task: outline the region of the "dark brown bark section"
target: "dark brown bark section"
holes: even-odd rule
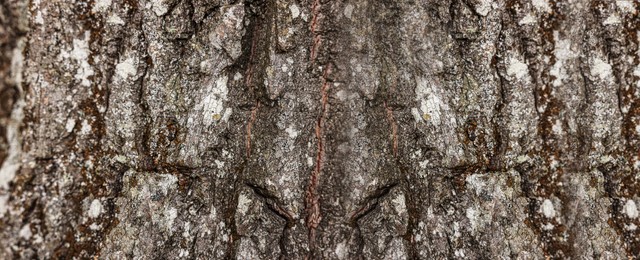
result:
[[[0,126],[0,164],[5,161],[9,147],[8,141],[6,137],[7,133],[6,126],[13,110],[14,105],[19,98],[21,91],[17,85],[16,71],[12,71],[12,59],[16,54],[21,55],[21,53],[15,53],[19,41],[25,35],[27,31],[21,18],[21,12],[24,7],[19,1],[4,1],[0,6],[0,100],[0,120],[2,123]]]

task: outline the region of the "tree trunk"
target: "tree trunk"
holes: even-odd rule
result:
[[[632,0],[605,1],[593,0],[365,0],[361,1],[297,0],[4,0],[0,6],[0,259],[175,259],[544,259],[630,259],[640,256],[640,220],[636,203],[640,198],[640,2]]]

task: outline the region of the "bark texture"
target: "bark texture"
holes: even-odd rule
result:
[[[364,0],[358,1],[334,0],[4,0],[0,6],[0,259],[488,259],[636,259],[640,254],[640,196],[640,2],[633,0]]]

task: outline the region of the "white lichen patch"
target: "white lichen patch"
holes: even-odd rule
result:
[[[349,96],[346,90],[342,89],[337,92],[336,93],[336,98],[337,96],[338,100],[343,101],[347,100],[347,99]]]
[[[112,14],[108,17],[107,22],[109,24],[123,25],[126,23],[116,14]]]
[[[460,231],[460,223],[458,222],[454,222],[453,225],[453,237],[456,238],[456,239],[461,237],[462,235],[462,233]],[[437,232],[433,234],[437,234],[439,232],[435,231]]]
[[[337,244],[334,252],[337,258],[337,259],[344,260],[342,259],[347,259],[349,251],[347,247],[347,243],[348,242],[344,241],[338,244]]]
[[[289,5],[289,9],[291,13],[292,18],[295,19],[300,16],[300,10],[298,6],[294,3],[294,4]]]
[[[202,122],[205,126],[209,126],[215,122],[220,121],[226,122],[231,114],[232,110],[224,108],[224,104],[227,100],[228,89],[227,84],[228,79],[226,75],[217,79],[214,84],[210,84],[205,93],[202,100],[195,106],[195,111],[202,114]],[[222,115],[224,110],[224,116]]]
[[[103,208],[102,204],[99,199],[94,199],[91,203],[87,212],[87,216],[91,218],[96,218],[100,216],[103,210]]]
[[[552,230],[556,227],[551,223],[547,223],[543,225],[542,228],[544,230]]]
[[[35,14],[34,22],[37,24],[43,25],[44,24],[44,20],[42,14],[42,12],[41,11],[37,11],[36,16]]]
[[[112,0],[96,0],[92,9],[93,12],[103,12],[107,10],[111,5],[112,4]]]
[[[516,163],[520,163],[518,164],[531,160],[531,159],[528,154],[527,156],[526,154],[524,155],[520,155],[517,157],[516,158]]]
[[[37,10],[34,20],[35,24],[40,24],[40,25],[44,24],[43,13],[44,11],[46,15],[46,9],[40,8],[40,5],[41,1],[39,0],[35,0],[31,2],[32,6],[31,5],[31,10]]]
[[[232,153],[226,150],[227,149],[222,149],[222,157],[225,158],[229,159],[234,158],[235,158]]]
[[[93,161],[91,160],[86,160],[84,164],[84,166],[88,169],[93,169],[94,165]]]
[[[32,234],[31,229],[29,224],[26,224],[21,228],[19,232],[19,236],[25,239],[27,239],[31,238]]]
[[[303,21],[308,22],[309,20],[309,14],[305,12],[301,12],[301,17]]]
[[[157,187],[159,187],[162,191],[164,195],[167,195],[169,191],[175,188],[177,184],[178,180],[178,179],[175,175],[167,174],[162,174],[161,176],[161,180],[157,183]]]
[[[427,235],[424,233],[428,233],[428,231],[426,225],[423,221],[421,221],[418,223],[418,227],[416,230],[416,238],[415,236],[416,241],[422,241],[423,235]],[[431,205],[428,209],[427,214],[427,218],[432,219],[433,217]]]
[[[411,154],[411,158],[414,159],[423,157],[422,156],[422,151],[419,149],[415,149]]]
[[[121,78],[126,80],[127,79],[132,76],[136,75],[137,71],[136,61],[133,57],[129,57],[117,65],[116,66],[116,74]]]
[[[507,74],[510,76],[514,77],[519,80],[523,79],[524,78],[528,75],[528,65],[515,58],[511,57],[513,58],[510,58],[509,63],[507,70]]]
[[[215,161],[214,159],[214,162],[217,168],[219,169],[223,169],[223,168],[225,164],[224,162],[216,159]]]
[[[635,156],[634,160],[633,167],[635,170],[640,170],[640,158],[639,156]]]
[[[174,222],[178,215],[177,209],[174,207],[172,207],[165,205],[163,209],[164,210],[155,211],[152,213],[151,218],[152,223],[153,223],[161,227],[167,232],[171,232],[173,229]]]
[[[165,219],[166,227],[170,229],[173,225],[174,222],[177,217],[177,209],[174,207],[170,207],[166,209],[164,213]]]
[[[556,213],[553,203],[548,199],[545,199],[542,204],[541,206],[541,210],[543,214],[546,218],[551,218],[555,217]]]
[[[7,210],[8,209],[7,204],[7,203],[9,196],[7,195],[0,195],[0,217],[2,217]]]
[[[182,237],[187,238],[189,238],[191,236],[190,232],[191,228],[191,224],[189,222],[185,222],[184,225],[182,236]]]
[[[552,127],[552,131],[553,131],[555,135],[561,135],[563,130],[562,126],[562,122],[560,120],[556,120]]]
[[[616,1],[615,1],[617,6],[621,11],[634,14],[636,13],[635,5],[633,4],[634,0],[618,0]]]
[[[603,21],[603,25],[613,25],[620,24],[621,22],[619,15],[617,13],[613,13],[609,15],[605,21]]]
[[[419,163],[420,168],[425,169],[426,169],[430,162],[429,159],[426,159],[420,162]]]
[[[437,126],[441,124],[443,119],[441,118],[443,111],[448,110],[448,106],[442,101],[438,95],[437,90],[433,85],[429,84],[428,79],[421,77],[417,77],[417,85],[415,91],[417,101],[420,102],[420,110],[421,118],[426,121],[430,122]]]
[[[487,16],[488,13],[493,9],[492,6],[493,1],[491,0],[480,0],[476,7],[476,12],[482,16]]]
[[[247,211],[248,212],[251,201],[245,194],[241,193],[238,197],[238,199],[237,212],[242,216],[246,215]]]
[[[312,157],[308,156],[307,157],[307,166],[311,167],[312,166],[314,165],[314,159]]]
[[[526,16],[521,19],[518,23],[520,25],[529,25],[537,23],[536,17],[531,13],[528,13]]]
[[[606,62],[599,58],[593,58],[592,61],[592,65],[590,71],[591,76],[595,76],[599,77],[603,81],[608,79],[612,74],[612,66]]]
[[[87,78],[94,75],[94,71],[89,63],[89,58],[90,52],[89,46],[90,32],[86,31],[84,35],[84,39],[73,39],[73,49],[70,54],[70,57],[78,63],[79,67],[76,72],[75,79],[80,81],[80,84],[87,87],[91,85],[91,81]]]
[[[394,207],[396,211],[399,215],[405,214],[407,210],[406,207],[405,198],[404,194],[398,194],[392,201]]]
[[[92,128],[90,124],[89,124],[87,120],[83,120],[80,133],[83,135],[87,135],[87,134],[91,133]]]
[[[298,136],[299,132],[291,125],[285,129],[285,131],[291,139],[295,139]]]
[[[231,109],[233,108],[229,107],[227,108],[226,108],[224,113],[221,119],[222,122],[227,122],[229,119],[231,115],[233,110]]]
[[[65,126],[65,128],[68,133],[72,132],[76,124],[76,120],[73,118],[69,118],[66,123]]]
[[[550,159],[549,167],[554,170],[558,168],[560,166],[560,162],[557,160],[556,160],[555,156],[551,156]],[[562,184],[560,183],[559,183],[560,185]]]
[[[234,75],[233,79],[234,81],[238,81],[243,78],[242,74],[238,72],[237,71]]]
[[[532,0],[532,4],[539,12],[543,12],[550,13],[552,10],[548,0]]]
[[[470,223],[472,231],[476,231],[478,227],[480,214],[479,214],[478,210],[472,207],[468,208],[467,207],[465,214]]]
[[[628,199],[624,207],[624,212],[626,216],[633,219],[638,218],[639,214],[635,201],[631,199]]]
[[[484,191],[487,184],[484,179],[482,174],[470,174],[466,179],[466,183],[469,185],[466,187],[472,188],[474,191],[476,195],[480,195]]]
[[[168,12],[168,8],[166,4],[165,4],[163,0],[151,0],[151,8],[153,11],[157,16],[161,16],[167,13]]]
[[[348,18],[349,19],[351,19],[352,18],[352,14],[354,9],[354,6],[350,4],[347,4],[343,12],[344,16]]]
[[[568,40],[560,40],[558,31],[554,31],[554,41],[556,42],[554,52],[554,56],[556,57],[556,61],[552,67],[549,75],[555,76],[553,83],[554,86],[558,87],[562,85],[564,80],[568,78],[569,76],[565,67],[566,63],[571,59],[578,57],[571,49],[571,42]]]
[[[101,229],[101,226],[95,223],[93,223],[89,226],[90,230],[94,230],[95,231]]]
[[[412,116],[413,116],[415,121],[419,123],[423,121],[422,115],[421,115],[419,110],[416,108],[412,108],[411,111]]]

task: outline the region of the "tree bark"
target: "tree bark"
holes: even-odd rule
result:
[[[640,2],[631,0],[604,1],[596,0],[418,0],[375,1],[283,0],[257,1],[212,0],[7,0],[0,5],[0,259],[177,259],[636,259],[640,254],[638,199],[640,194]]]

